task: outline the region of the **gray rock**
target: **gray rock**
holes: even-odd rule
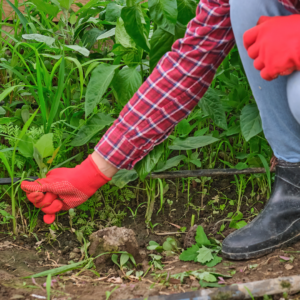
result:
[[[71,260],[75,260],[76,258],[80,258],[80,254],[79,253],[71,252],[69,255],[69,259]]]

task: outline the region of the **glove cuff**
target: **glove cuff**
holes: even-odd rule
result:
[[[107,181],[107,182],[111,180],[113,178],[110,178],[105,175],[101,172],[96,164],[92,158],[92,157],[90,154],[87,159],[88,161],[89,159],[89,161],[96,173],[100,174],[98,175],[100,176],[104,179],[103,180]]]

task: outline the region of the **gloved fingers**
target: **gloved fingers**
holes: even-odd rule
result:
[[[55,220],[55,214],[45,214],[43,217],[43,219],[46,224],[50,224],[54,222]]]
[[[272,81],[272,80],[277,78],[278,76],[278,74],[270,74],[270,73],[267,68],[265,68],[261,70],[260,74],[262,78],[268,81]]]
[[[47,186],[48,182],[47,178],[42,178],[44,179],[38,179],[32,182],[30,181],[22,181],[21,185],[21,189],[27,193],[32,192],[47,192]]]
[[[32,203],[34,204],[32,205],[35,205],[42,201],[43,197],[44,199],[45,194],[41,192],[28,192],[30,193],[26,193],[27,199]]]
[[[256,59],[259,55],[259,45],[257,43],[253,43],[247,50],[248,56],[253,59]]]
[[[259,30],[258,26],[256,26],[246,31],[243,36],[244,47],[245,47],[247,51],[249,47],[256,41]]]
[[[41,201],[34,205],[38,208],[42,208],[41,209],[49,206],[58,198],[56,194],[50,193],[46,193]]]
[[[48,206],[40,209],[46,214],[54,214],[58,212],[62,209],[63,205],[62,201],[58,200],[55,200]]]
[[[254,64],[255,69],[259,70],[263,70],[261,69],[265,68],[265,65],[262,59],[260,59],[262,58],[258,56],[254,61],[253,66]]]

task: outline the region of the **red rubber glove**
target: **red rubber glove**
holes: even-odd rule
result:
[[[21,188],[26,192],[28,200],[33,203],[36,207],[41,209],[45,214],[43,219],[45,223],[50,224],[54,222],[55,218],[55,214],[61,210],[68,210],[81,204],[87,200],[102,186],[112,179],[101,173],[91,156],[88,156],[88,158],[74,168],[59,168],[48,172],[46,178],[38,179],[33,182],[23,181],[21,184]]]
[[[261,77],[266,80],[270,81],[278,77],[278,75],[288,75],[296,70],[300,70],[300,15],[283,16],[269,17],[263,16],[258,20],[258,25],[245,32],[243,37],[244,41],[244,45],[249,55],[254,61],[254,66],[256,69],[261,71]]]

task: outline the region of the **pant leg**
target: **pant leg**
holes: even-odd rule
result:
[[[294,78],[298,77],[298,86],[300,77],[299,75],[281,76],[270,82],[266,81],[262,79],[259,72],[254,68],[252,59],[250,59],[243,45],[243,35],[245,31],[255,26],[260,16],[284,16],[292,14],[288,11],[276,0],[230,0],[230,11],[232,27],[237,45],[244,68],[253,93],[259,109],[265,136],[271,146],[276,157],[289,162],[300,162],[300,126],[295,117],[300,121],[300,109],[297,107],[297,114],[292,115],[290,107],[295,107],[295,99],[300,97],[300,87],[296,88]],[[288,82],[291,87],[289,92],[287,93],[287,86]],[[289,95],[290,101],[288,101],[287,94]]]
[[[300,72],[298,71],[297,71],[288,76],[287,83],[287,95],[289,107],[294,117],[300,125]]]

